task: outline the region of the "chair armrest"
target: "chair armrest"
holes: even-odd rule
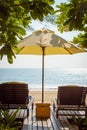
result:
[[[29,100],[28,107],[32,106],[32,111],[33,109],[34,101],[34,97],[30,96],[28,98]]]

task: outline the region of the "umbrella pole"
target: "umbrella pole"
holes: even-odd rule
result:
[[[42,103],[44,103],[44,51],[45,47],[42,47]]]

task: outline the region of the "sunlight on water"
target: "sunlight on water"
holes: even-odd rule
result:
[[[59,69],[51,68],[53,69],[45,69],[44,83],[45,89],[49,88],[50,89],[56,88],[61,85],[82,85],[87,86],[87,69]],[[16,81],[25,82],[29,84],[29,88],[34,89],[34,88],[41,89],[42,85],[42,70],[40,69],[0,69],[0,82],[3,83],[1,82]]]

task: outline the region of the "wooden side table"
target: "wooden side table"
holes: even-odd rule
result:
[[[50,118],[50,103],[36,103],[36,117],[45,118]]]

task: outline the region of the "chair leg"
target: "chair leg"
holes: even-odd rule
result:
[[[29,108],[27,108],[27,119],[29,116]]]
[[[53,103],[53,111],[55,111],[55,105]]]
[[[56,118],[58,118],[58,108],[56,111]]]
[[[33,102],[32,105],[32,109],[33,111],[34,104]]]

